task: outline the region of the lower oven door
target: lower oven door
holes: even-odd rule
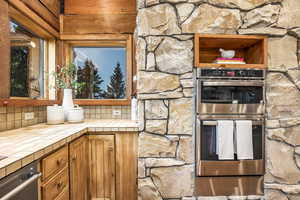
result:
[[[37,162],[34,162],[15,172],[4,178],[0,180],[0,200],[38,200],[38,179],[39,179],[41,175],[42,174],[38,172],[37,166]]]
[[[221,176],[244,175],[264,175],[264,125],[263,121],[253,121],[252,131],[253,147],[253,160],[237,160],[237,156],[235,154],[235,159],[231,160],[219,160],[217,153],[217,149],[216,145],[217,137],[216,131],[217,127],[217,120],[198,120],[197,129],[197,176]]]
[[[198,104],[197,108],[199,114],[264,114],[264,82],[259,80],[253,81],[214,81],[206,81],[198,80],[198,93],[197,98]]]

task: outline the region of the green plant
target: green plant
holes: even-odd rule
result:
[[[79,91],[84,87],[85,83],[79,83],[76,78],[76,72],[77,70],[75,65],[71,63],[72,64],[70,64],[63,66],[58,66],[57,71],[58,72],[54,72],[53,75],[55,78],[55,88],[60,89],[73,89],[77,91]]]

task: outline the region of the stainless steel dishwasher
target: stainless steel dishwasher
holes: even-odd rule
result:
[[[0,200],[38,200],[38,179],[39,179],[41,175],[42,174],[38,172],[37,165],[38,162],[33,162],[8,176],[0,180]]]

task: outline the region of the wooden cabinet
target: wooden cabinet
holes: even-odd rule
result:
[[[68,165],[69,161],[68,146],[65,146],[60,149],[44,158],[41,161],[41,170],[43,174],[42,179],[41,188],[42,194],[41,192],[42,198],[44,200],[56,200],[64,198],[64,193],[69,193],[69,169]]]
[[[66,146],[62,148],[48,156],[43,159],[42,160],[42,170],[43,178],[42,176],[43,181],[45,181],[52,177],[68,165],[68,150],[67,146]]]
[[[137,186],[136,182],[137,174],[137,134],[133,132],[123,133],[115,133],[112,135],[89,135],[89,193],[90,199],[121,200],[137,200]]]
[[[64,191],[56,200],[69,200],[69,190],[68,189]]]
[[[66,166],[65,169],[57,174],[56,176],[51,179],[51,180],[44,184],[42,192],[43,200],[51,200],[55,199],[61,195],[59,194],[61,194],[68,189],[69,182],[68,169]]]
[[[87,200],[88,178],[88,162],[87,155],[88,157],[87,148],[87,140],[86,136],[82,136],[82,137],[69,144],[70,166],[69,165],[70,170],[70,199],[73,200]]]
[[[89,155],[89,193],[90,199],[94,200],[95,199],[115,200],[115,143],[115,135],[88,135],[89,141],[89,151],[88,149]]]
[[[137,134],[132,132],[125,133],[115,134],[116,140],[116,196],[116,200],[137,200],[137,186],[136,182],[137,176]]]
[[[41,194],[42,200],[131,200],[137,200],[137,186],[136,182],[137,174],[137,135],[135,132],[121,133],[116,133],[110,132],[106,135],[102,135],[98,133],[90,133],[75,140],[51,154],[41,160],[41,170],[43,174],[41,186]]]

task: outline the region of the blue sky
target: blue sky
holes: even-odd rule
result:
[[[126,68],[126,49],[124,48],[115,47],[111,48],[107,47],[103,48],[95,47],[76,47],[74,49],[77,55],[79,56],[73,61],[81,66],[82,66],[84,62],[87,58],[93,61],[93,62],[96,66],[100,75],[104,81],[101,86],[104,89],[106,89],[106,85],[110,82],[110,77],[113,72],[114,68],[115,67],[117,62],[119,62],[121,66],[122,71],[124,75],[125,80],[123,81],[126,81],[126,74],[125,76]]]

